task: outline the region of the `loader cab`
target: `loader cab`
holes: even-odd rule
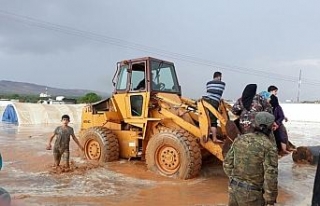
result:
[[[163,93],[171,93],[181,95],[181,88],[179,84],[173,63],[149,57],[122,61],[117,63],[117,71],[113,80],[115,87],[114,95],[118,104],[123,105],[131,111],[123,109],[121,112],[124,117],[132,118],[139,117],[147,117],[148,114],[147,107],[149,103],[150,96],[160,92]],[[119,99],[121,95],[122,100]]]
[[[181,95],[181,88],[178,81],[174,65],[170,62],[166,62],[164,61],[148,57],[134,60],[126,60],[118,63],[117,67],[117,71],[114,78],[117,77],[116,81],[112,80],[115,86],[115,93],[132,92],[146,91],[149,92],[158,92],[175,93]]]

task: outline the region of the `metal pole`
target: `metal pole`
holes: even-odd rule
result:
[[[300,96],[301,82],[301,70],[300,68],[299,76],[298,85],[298,90],[297,101],[299,104],[300,100]]]

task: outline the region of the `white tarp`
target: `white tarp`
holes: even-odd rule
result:
[[[37,124],[56,123],[60,122],[62,114],[67,114],[71,117],[71,122],[75,124],[81,124],[81,119],[82,109],[85,104],[42,104],[26,103],[22,103],[7,101],[0,101],[0,121],[2,120],[2,116],[6,106],[10,104],[14,107],[18,117],[19,124]],[[309,104],[287,103],[280,103],[284,111],[286,117],[291,121],[320,122],[320,115],[318,115],[318,111],[320,111],[320,104]]]
[[[80,124],[81,120],[82,109],[84,105],[82,104],[45,104],[25,103],[12,102],[9,104],[13,106],[18,117],[18,125],[25,124],[49,124],[53,123],[55,124],[61,122],[61,116],[65,114],[69,114],[71,123],[76,124]]]

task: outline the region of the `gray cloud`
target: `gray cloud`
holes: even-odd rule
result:
[[[204,85],[211,77],[214,70],[221,70],[227,85],[224,97],[228,99],[235,99],[240,95],[243,87],[249,83],[257,83],[261,91],[271,84],[280,85],[282,100],[296,98],[297,78],[301,68],[304,80],[300,92],[303,99],[320,99],[316,91],[320,88],[319,67],[320,28],[318,21],[320,14],[317,9],[320,5],[319,1],[311,1],[307,4],[296,1],[290,3],[273,1],[255,3],[250,1],[232,2],[205,1],[194,3],[183,1],[170,1],[152,2],[144,0],[138,1],[97,1],[93,2],[83,1],[45,1],[6,1],[2,0],[0,11],[0,66],[2,79],[24,81],[57,87],[91,89],[108,92],[112,90],[111,80],[117,61],[144,56],[153,56],[175,62],[184,94],[194,98],[199,97],[205,93]]]

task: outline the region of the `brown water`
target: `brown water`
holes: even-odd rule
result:
[[[0,124],[0,148],[4,161],[4,167],[0,174],[0,186],[8,190],[14,199],[13,205],[138,205],[146,206],[153,205],[188,205],[192,206],[227,205],[228,198],[227,191],[227,178],[224,174],[221,165],[216,165],[211,162],[204,163],[200,176],[194,179],[185,181],[171,179],[153,174],[147,170],[144,162],[133,160],[129,161],[125,160],[99,165],[85,161],[81,156],[72,140],[71,149],[72,171],[62,173],[51,168],[53,162],[52,151],[45,150],[48,137],[57,125],[23,126]],[[279,161],[279,192],[278,205],[309,205],[312,190],[315,171],[316,167],[307,165],[295,165],[292,161],[291,156],[286,156]],[[293,123],[287,126],[292,142],[297,145],[303,145],[320,144],[315,134],[319,131],[319,124],[307,124]],[[77,132],[77,126],[73,126]]]

